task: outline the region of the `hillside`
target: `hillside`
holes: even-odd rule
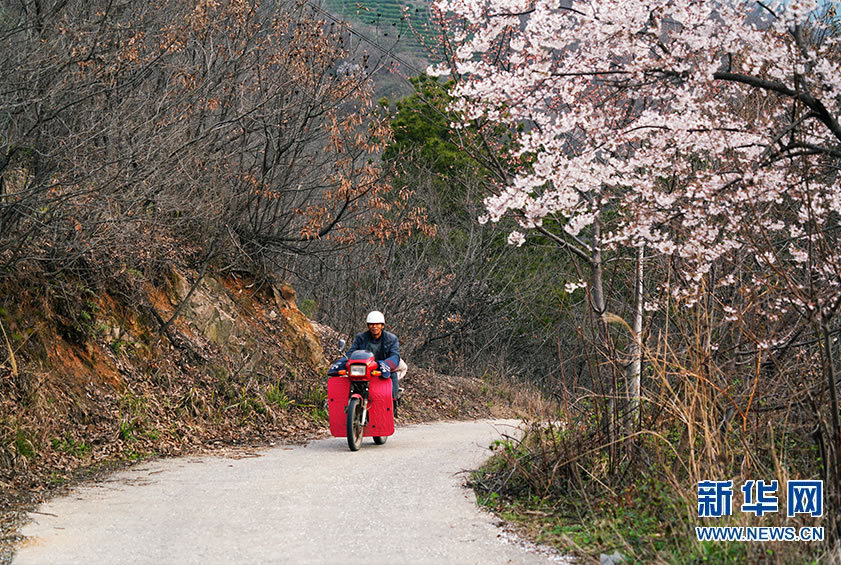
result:
[[[367,55],[364,64],[371,68],[372,63],[380,67],[373,75],[376,96],[397,99],[412,94],[412,89],[403,77],[416,76],[436,57],[434,51],[438,43],[436,24],[430,12],[430,3],[423,0],[414,0],[410,2],[398,2],[394,0],[325,0],[324,7],[335,19],[347,22],[353,36],[361,42],[362,49]]]
[[[279,282],[235,275],[202,277],[197,284],[198,273],[173,271],[160,286],[146,288],[154,312],[144,313],[110,293],[85,292],[82,303],[66,304],[21,290],[3,293],[1,319],[8,345],[0,387],[0,482],[2,486],[3,536],[5,544],[14,541],[22,509],[59,487],[109,469],[148,458],[224,450],[243,445],[256,446],[277,442],[297,442],[326,435],[324,360],[338,356],[338,336],[332,329],[310,322],[296,306],[294,289]],[[501,384],[413,369],[407,380],[399,423],[516,415],[529,401]],[[172,322],[163,332],[158,319]]]

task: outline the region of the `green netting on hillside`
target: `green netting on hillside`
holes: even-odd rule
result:
[[[325,0],[325,6],[328,10],[352,24],[357,21],[363,24],[365,29],[359,30],[367,34],[373,34],[369,38],[377,41],[385,47],[395,47],[398,52],[411,52],[421,55],[425,55],[425,46],[431,45],[434,37],[434,32],[430,19],[429,6],[428,2],[399,2],[395,0]]]

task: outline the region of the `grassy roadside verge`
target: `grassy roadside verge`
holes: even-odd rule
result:
[[[648,488],[658,488],[654,485],[639,484],[618,497],[611,495],[595,502],[573,495],[554,499],[502,497],[479,486],[485,472],[480,470],[472,480],[479,504],[513,525],[526,539],[553,547],[563,554],[573,555],[583,563],[592,562],[599,563],[602,555],[612,556],[618,553],[626,563],[745,563],[747,558],[743,546],[735,544],[726,545],[709,542],[702,544],[693,543],[682,519],[678,517],[682,509],[679,501],[664,499],[656,500],[646,496]],[[638,497],[633,499],[632,491],[638,491]]]
[[[586,449],[586,442],[594,440],[581,429],[558,422],[533,422],[526,424],[522,437],[497,441],[493,447],[494,453],[469,479],[478,503],[512,525],[523,538],[551,547],[584,563],[599,563],[605,557],[618,555],[622,559],[605,561],[612,563],[834,563],[826,544],[791,541],[761,542],[741,542],[697,541],[695,526],[820,526],[821,520],[787,518],[781,497],[783,511],[759,517],[739,512],[741,493],[733,497],[733,514],[727,517],[699,519],[697,515],[697,485],[686,475],[681,473],[680,454],[661,460],[656,459],[662,452],[654,442],[638,441],[634,448],[637,455],[622,462],[621,468],[608,472],[609,461],[604,449]]]

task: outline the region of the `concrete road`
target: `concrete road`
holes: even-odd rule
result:
[[[22,532],[28,539],[15,557],[14,564],[221,563],[348,563],[537,564],[563,559],[516,542],[494,525],[495,517],[477,508],[472,492],[463,487],[463,470],[474,468],[489,455],[487,446],[502,433],[512,433],[513,422],[459,422],[400,427],[384,446],[375,446],[368,437],[359,452],[350,452],[343,437],[316,441],[304,447],[276,447],[258,452],[258,456],[235,459],[218,457],[180,458],[146,463],[41,505]]]

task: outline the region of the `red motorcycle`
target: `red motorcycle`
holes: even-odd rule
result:
[[[336,371],[337,375],[328,379],[328,404],[331,435],[338,437],[346,437],[350,451],[357,451],[361,446],[363,437],[373,437],[374,443],[378,445],[386,444],[387,437],[394,434],[394,417],[391,379],[380,378],[381,374],[372,352],[361,350],[351,354],[343,369]]]

